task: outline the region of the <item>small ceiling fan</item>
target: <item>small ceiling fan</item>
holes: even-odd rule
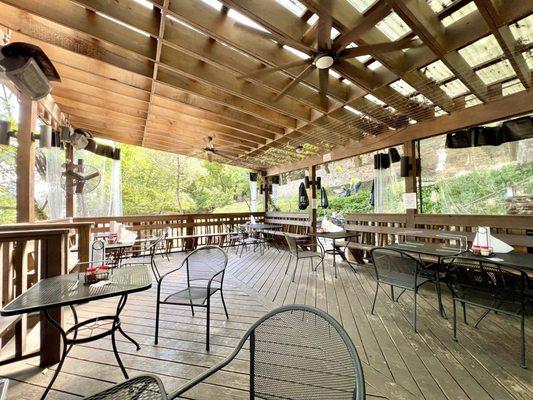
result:
[[[68,162],[62,165],[63,169],[61,180],[61,185],[68,193],[85,194],[91,192],[97,188],[101,180],[101,175],[97,168],[91,165],[84,164],[83,159],[79,159],[77,163]]]
[[[203,153],[207,156],[208,161],[212,162],[215,156],[217,156],[229,160],[233,160],[233,157],[224,149],[236,149],[240,146],[236,145],[229,145],[219,146],[215,147],[213,143],[213,137],[207,136],[203,138],[206,147],[201,148],[193,147],[197,150],[190,156],[195,157]]]
[[[307,65],[289,84],[285,86],[275,98],[276,101],[285,95],[315,70],[318,69],[320,95],[323,106],[327,106],[327,95],[329,83],[329,69],[340,63],[346,62],[344,60],[365,55],[371,55],[422,46],[422,42],[417,39],[406,38],[395,41],[365,45],[357,47],[348,47],[361,34],[359,25],[331,40],[332,22],[332,0],[321,0],[317,13],[320,17],[316,23],[316,50],[303,49],[310,57],[289,64],[261,69],[238,77],[238,79],[243,79],[260,76],[275,71],[290,69],[300,66]],[[262,37],[277,40],[277,36],[240,24],[238,25]]]

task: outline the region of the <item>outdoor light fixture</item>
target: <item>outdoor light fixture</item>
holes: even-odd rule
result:
[[[57,146],[59,145],[59,142],[51,143],[53,142],[52,138],[54,133],[50,125],[44,124],[40,126],[40,134],[32,133],[31,136],[32,140],[39,140],[39,147],[48,149],[52,147],[53,144]],[[10,122],[8,121],[0,120],[0,145],[9,145],[9,140],[11,137],[16,138],[18,133],[17,131],[10,131]]]
[[[321,189],[321,177],[317,177],[315,181],[310,180],[308,176],[305,176],[304,180],[306,189],[309,189],[313,183],[315,184],[317,189]]]
[[[10,131],[10,122],[8,121],[0,120],[0,145],[9,145],[9,141],[11,137],[15,137],[15,131]]]
[[[296,153],[300,154],[304,152],[304,147],[301,145],[297,145],[295,149]]]

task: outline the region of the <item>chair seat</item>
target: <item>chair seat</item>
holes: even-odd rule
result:
[[[84,400],[128,400],[132,399],[147,400],[167,400],[168,398],[164,387],[161,381],[158,377],[151,375],[141,375],[113,386],[99,393],[89,396]]]
[[[322,258],[322,256],[320,253],[311,251],[299,251],[298,254],[298,258],[307,258],[318,257]]]
[[[407,289],[414,290],[415,286],[418,287],[428,282],[430,282],[433,280],[426,277],[418,275],[417,278],[416,285],[414,284],[414,280],[413,275],[395,271],[391,271],[385,275],[379,275],[379,282],[382,283],[391,285],[396,286]]]
[[[164,302],[169,302],[179,304],[188,305],[192,303],[194,305],[200,305],[204,304],[208,297],[207,291],[207,287],[190,287],[177,292],[170,295],[165,298]],[[220,289],[218,288],[211,288],[209,295],[213,294]]]

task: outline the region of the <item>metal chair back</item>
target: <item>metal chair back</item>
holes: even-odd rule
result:
[[[413,287],[416,286],[416,280],[420,268],[420,264],[418,260],[402,251],[383,247],[377,247],[371,250],[371,254],[375,270],[376,278],[379,282],[385,282],[389,283],[391,281],[412,277],[412,281]]]
[[[165,241],[169,234],[169,229],[165,229],[159,236],[155,238],[153,242],[149,245],[147,249],[150,255],[150,264],[152,271],[158,280],[161,276],[161,275],[156,263],[155,259],[157,254],[158,249],[165,245]]]
[[[208,282],[210,281],[220,283],[217,287],[221,287],[224,278],[224,274],[228,261],[228,257],[225,251],[219,246],[210,245],[199,247],[191,252],[184,261],[186,267],[188,286],[191,286],[191,282],[203,281]]]
[[[296,256],[297,258],[298,254],[298,246],[297,242],[295,238],[285,233],[284,232],[284,236],[287,243],[290,254]]]

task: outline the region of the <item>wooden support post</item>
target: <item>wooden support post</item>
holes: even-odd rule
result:
[[[15,243],[13,258],[14,272],[14,282],[15,290],[14,297],[17,297],[27,290],[28,279],[27,281],[28,274],[27,261],[27,240],[20,240]],[[25,351],[26,346],[27,326],[27,316],[25,313],[15,326],[15,357],[22,357]]]
[[[47,237],[41,241],[41,263],[42,267],[41,274],[41,278],[45,278],[62,275],[66,273],[67,259],[67,254],[64,250],[66,241],[68,240],[68,230],[58,231],[57,235]],[[61,336],[57,329],[52,326],[46,319],[43,312],[41,312],[40,319],[40,340],[41,344],[40,359],[40,367],[47,367],[59,362],[61,357]],[[61,307],[49,311],[51,317],[61,325],[63,321],[63,315]]]
[[[408,141],[404,143],[404,156],[409,157],[409,162],[412,166],[409,172],[409,176],[405,178],[405,193],[417,193],[418,186],[417,181],[419,173],[419,166],[417,162],[416,141]],[[418,212],[417,209],[407,209],[406,212],[406,226],[409,228],[415,228],[415,216]]]
[[[66,218],[70,218],[74,216],[74,197],[73,190],[65,190],[66,200]],[[74,148],[70,143],[66,143],[66,163],[74,162]],[[72,179],[70,175],[67,175],[66,180],[66,188],[72,187]]]
[[[34,222],[35,209],[34,202],[34,181],[35,159],[35,144],[32,138],[32,133],[34,129],[37,116],[37,103],[21,94],[20,101],[20,117],[18,133],[17,162],[17,222]]]
[[[308,167],[309,174],[309,178],[311,182],[310,193],[310,205],[309,213],[310,225],[309,229],[311,233],[316,232],[317,224],[317,206],[316,183],[316,165],[312,165]],[[315,251],[316,249],[316,238],[312,237],[312,244]]]

